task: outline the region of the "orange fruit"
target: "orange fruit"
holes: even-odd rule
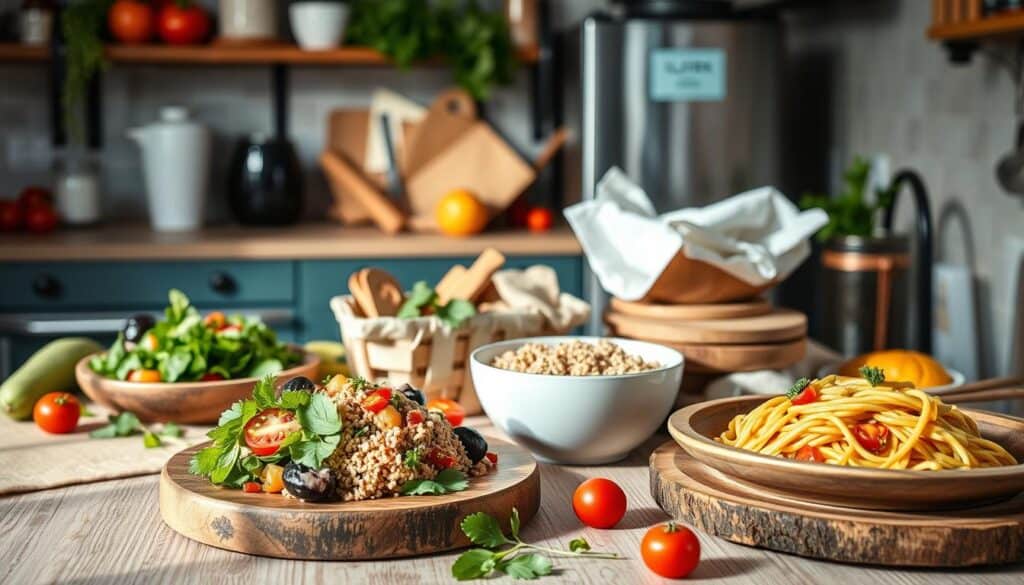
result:
[[[927,388],[945,385],[951,382],[952,378],[941,364],[928,355],[913,350],[884,350],[866,354],[853,358],[840,366],[839,374],[845,376],[860,377],[859,368],[865,365],[881,368],[884,372],[887,382],[909,382],[918,388]]]
[[[435,208],[435,218],[441,233],[452,236],[469,236],[483,231],[488,221],[488,214],[486,208],[473,193],[465,189],[454,189],[447,193],[437,204]]]

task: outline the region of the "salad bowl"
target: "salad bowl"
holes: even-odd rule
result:
[[[89,363],[94,356],[88,356],[77,362],[75,374],[79,387],[94,402],[118,412],[127,411],[134,412],[143,422],[171,422],[187,424],[209,424],[216,423],[220,414],[235,402],[250,396],[254,385],[259,379],[252,377],[223,380],[167,383],[131,382],[104,377],[91,369]],[[293,347],[294,350],[302,352],[303,358],[299,365],[281,371],[275,375],[277,385],[297,376],[304,376],[315,381],[321,359],[315,354]]]

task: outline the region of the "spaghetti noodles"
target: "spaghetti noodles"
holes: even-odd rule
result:
[[[1015,458],[1001,446],[980,436],[975,422],[955,406],[944,404],[939,398],[913,388],[875,385],[863,379],[837,376],[829,376],[794,389],[790,395],[772,398],[746,414],[738,415],[731,420],[727,430],[715,439],[727,445],[768,455],[847,466],[893,469],[933,470],[981,468],[1017,464]]]

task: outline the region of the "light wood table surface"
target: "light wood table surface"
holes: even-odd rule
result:
[[[333,585],[350,583],[405,584],[455,583],[449,570],[458,553],[383,562],[327,562],[293,561],[254,557],[207,547],[174,533],[161,522],[158,506],[157,475],[103,482],[0,498],[0,584],[64,583],[82,585],[134,583],[156,584],[211,583],[231,585],[323,583]],[[622,463],[598,467],[572,467],[542,464],[542,505],[538,514],[521,533],[525,541],[561,548],[578,535],[586,538],[595,550],[618,552],[625,560],[555,559],[556,575],[543,578],[537,583],[635,584],[668,582],[648,571],[639,556],[639,543],[648,526],[668,520],[649,495],[647,459],[654,447],[668,438],[660,434]],[[1024,583],[1024,564],[953,571],[927,570],[899,570],[828,563],[737,545],[701,534],[702,562],[689,580],[700,583],[749,584],[933,585],[943,583],[971,585]],[[570,508],[573,490],[584,479],[598,476],[611,478],[624,488],[630,505],[625,518],[615,530],[599,530],[582,527]],[[472,418],[466,423],[489,435],[498,435],[484,418]],[[506,577],[485,582],[514,582]],[[17,469],[3,469],[0,473],[17,473]]]

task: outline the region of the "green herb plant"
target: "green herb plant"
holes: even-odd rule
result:
[[[110,378],[125,380],[134,369],[158,369],[163,382],[197,381],[207,374],[217,374],[224,379],[256,377],[277,373],[299,363],[302,356],[278,341],[275,333],[258,318],[235,315],[227,317],[226,327],[219,331],[205,325],[199,312],[182,292],[172,289],[169,293],[169,305],[165,311],[165,318],[148,331],[156,341],[156,348],[140,342],[130,349],[121,334],[107,353],[93,357],[89,364],[93,371]]]
[[[487,100],[496,85],[512,82],[517,62],[506,19],[501,13],[483,10],[476,0],[441,0],[437,2],[426,0],[355,0],[352,4],[352,16],[345,35],[351,43],[371,47],[390,57],[400,68],[407,69],[413,62],[442,57],[452,68],[455,81],[477,100]]]
[[[882,385],[885,380],[884,370],[880,368],[866,365],[860,368],[859,371],[862,377],[868,381],[872,386],[876,387]]]
[[[844,173],[842,193],[834,197],[821,194],[806,194],[801,198],[800,207],[804,209],[821,208],[828,213],[829,223],[817,233],[817,239],[823,243],[834,237],[849,236],[869,237],[874,234],[876,212],[892,205],[894,194],[894,188],[875,189],[875,200],[873,204],[865,200],[864,196],[870,175],[871,165],[865,158],[857,156]]]
[[[66,45],[66,69],[62,93],[62,105],[65,124],[72,138],[78,142],[82,141],[84,133],[78,112],[87,87],[95,75],[107,67],[101,35],[107,18],[107,13],[114,0],[71,0],[63,10],[61,17],[61,29]]]
[[[461,581],[487,577],[493,573],[504,574],[514,578],[530,580],[551,574],[554,565],[548,555],[559,557],[601,559],[620,559],[615,553],[592,552],[589,543],[583,538],[573,539],[569,544],[569,550],[561,550],[525,543],[519,538],[520,520],[518,510],[514,508],[510,520],[510,538],[506,536],[495,518],[482,512],[471,514],[462,521],[460,527],[472,543],[478,546],[462,554],[454,563],[451,569],[453,578]]]
[[[460,299],[452,299],[443,305],[439,304],[439,298],[435,290],[424,281],[415,283],[407,299],[400,308],[397,314],[398,318],[416,318],[422,316],[425,311],[433,313],[444,323],[452,328],[458,328],[465,320],[477,314],[476,309],[471,302]]]
[[[335,406],[325,394],[299,391],[286,391],[275,397],[274,376],[269,374],[254,386],[252,398],[236,402],[220,416],[217,427],[206,433],[214,444],[195,453],[190,462],[190,473],[208,478],[212,483],[237,488],[246,482],[255,480],[265,464],[278,462],[287,459],[317,469],[321,468],[324,460],[334,452],[340,442],[342,423]],[[255,456],[244,443],[244,426],[261,411],[269,408],[277,408],[294,412],[302,429],[287,436],[276,453],[266,456]]]
[[[108,424],[90,432],[90,438],[103,439],[131,436],[142,432],[144,445],[147,449],[163,446],[163,438],[179,438],[183,436],[184,432],[180,426],[172,422],[165,423],[156,431],[143,424],[134,413],[126,411],[119,414],[108,416]]]
[[[788,389],[786,393],[786,397],[791,399],[797,396],[801,392],[810,384],[810,380],[806,378],[800,378]]]

